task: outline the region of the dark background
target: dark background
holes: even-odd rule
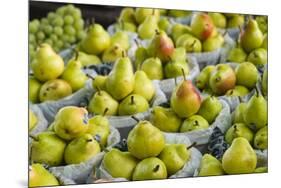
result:
[[[113,6],[93,5],[71,3],[72,4],[76,7],[80,8],[84,20],[90,19],[94,18],[96,22],[101,24],[106,27],[115,22],[117,21],[115,20],[119,15],[123,7]],[[45,17],[46,17],[49,12],[54,11],[58,8],[64,5],[70,4],[70,3],[50,2],[30,1],[29,2],[29,20],[35,19],[35,18],[39,19]]]

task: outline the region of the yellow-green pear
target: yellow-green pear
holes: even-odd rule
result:
[[[176,47],[184,47],[187,53],[198,53],[202,51],[202,44],[200,40],[193,36],[189,34],[185,34],[181,35],[181,36],[177,38],[176,43]]]
[[[66,164],[78,164],[86,161],[92,158],[96,155],[101,151],[99,144],[93,137],[93,136],[89,134],[85,134],[81,136],[76,138],[69,143],[65,149],[64,158]]]
[[[241,15],[237,14],[232,16],[228,19],[227,24],[227,28],[236,28],[241,27],[243,26],[245,22],[245,18],[244,15]]]
[[[50,80],[56,79],[57,78],[61,75],[64,70],[64,62],[62,58],[57,54],[56,53],[49,44],[43,43],[45,44],[40,44],[40,45],[32,62],[31,65],[32,70],[36,79],[43,82]]]
[[[77,52],[77,55],[75,59],[69,61],[61,77],[64,80],[68,82],[71,87],[73,92],[74,92],[84,87],[86,82],[88,78],[84,72],[82,70],[82,65],[80,61],[78,59],[79,54]]]
[[[156,57],[156,58],[151,57],[151,58],[146,59],[141,65],[141,70],[145,72],[147,75],[149,79],[154,80],[162,80],[163,78],[164,77],[162,64],[160,59]]]
[[[171,35],[174,42],[176,42],[179,37],[184,34],[191,34],[191,28],[188,26],[183,24],[177,23],[173,25],[171,31]]]
[[[255,169],[254,173],[267,173],[268,171],[268,167],[259,167]]]
[[[209,65],[203,68],[203,69],[197,77],[196,80],[196,86],[200,89],[204,89],[208,87],[209,83],[209,79],[211,74],[214,69],[215,71],[215,66],[213,65]]]
[[[243,50],[244,49],[240,47],[236,47],[232,49],[231,49],[228,55],[227,60],[229,62],[233,62],[240,63],[245,62],[247,58],[247,53]]]
[[[98,75],[93,78],[88,75],[86,75],[92,79],[92,87],[97,91],[101,90],[105,90],[106,88],[105,89],[105,84],[107,77],[108,76]]]
[[[168,175],[170,176],[174,174],[184,167],[185,164],[189,161],[191,156],[191,152],[190,149],[193,145],[187,147],[185,144],[167,144],[159,155],[158,157],[163,161],[166,167]]]
[[[163,133],[157,128],[147,121],[140,121],[129,133],[127,140],[128,150],[132,155],[139,159],[143,159],[145,158],[158,156],[165,146],[165,139]]]
[[[128,115],[132,115],[143,112],[147,111],[149,109],[149,105],[147,100],[143,97],[141,95],[135,94],[131,94],[133,95],[130,95],[123,100],[122,100],[120,104],[119,103],[118,114],[121,116]]]
[[[208,12],[208,14],[212,20],[215,26],[219,28],[225,28],[227,24],[227,20],[225,16],[221,13],[210,12],[209,14]]]
[[[231,145],[225,152],[222,158],[222,166],[224,170],[227,174],[237,174],[252,173],[255,171],[257,163],[257,157],[255,152],[250,144],[247,139],[246,139],[242,137],[239,137],[234,139]]]
[[[267,64],[267,50],[263,48],[258,48],[254,50],[248,55],[247,60],[248,61],[252,63],[258,67],[261,67]]]
[[[111,38],[111,45],[119,44],[124,50],[128,50],[130,46],[129,42],[129,38],[127,33],[123,31],[117,31]]]
[[[139,70],[135,72],[134,80],[135,78],[134,85],[133,94],[137,94],[142,96],[148,101],[149,101],[154,97],[155,93],[155,88],[152,82],[148,77],[144,71]]]
[[[33,111],[29,109],[29,126],[28,130],[30,131],[34,129],[35,128],[38,121],[38,119],[34,112]]]
[[[117,178],[126,178],[127,180],[131,180],[132,178],[133,173],[139,161],[128,152],[122,152],[119,150],[114,148],[105,154],[105,155],[103,159],[102,164],[106,170],[112,177]]]
[[[160,14],[159,9],[143,8],[136,8],[135,14],[135,18],[138,24],[140,24],[144,22],[146,18],[152,15],[154,15],[157,22],[158,22],[159,18],[160,18]]]
[[[140,162],[137,165],[134,171],[133,175],[132,180],[151,180],[162,179],[166,179],[167,177],[167,170],[165,164],[158,158],[154,157],[150,157],[145,159],[144,159]]]
[[[168,16],[179,18],[180,17],[184,17],[188,16],[192,14],[192,11],[184,10],[178,10],[170,9],[172,10],[168,10]]]
[[[101,63],[101,61],[99,57],[95,55],[85,53],[81,51],[79,51],[78,54],[78,59],[81,63],[83,67],[85,66],[96,65]]]
[[[265,97],[267,97],[268,93],[268,68],[266,67],[263,73],[262,78],[262,92]]]
[[[244,96],[248,94],[249,94],[249,89],[247,87],[239,85],[237,85],[232,89],[228,90],[225,95],[228,96]]]
[[[117,101],[109,94],[105,91],[97,91],[92,98],[89,103],[88,108],[89,112],[98,115],[103,115],[101,114],[108,115],[116,115],[118,111],[118,107],[119,105]],[[104,114],[106,108],[107,109],[106,114]]]
[[[133,8],[127,7],[125,8],[123,8],[118,19],[119,19],[119,21],[121,20],[125,22],[129,22],[134,23],[136,22],[135,15],[135,10]]]
[[[267,149],[268,147],[268,127],[266,126],[262,128],[256,132],[254,139],[254,147],[258,149]]]
[[[209,52],[214,51],[220,48],[221,48],[224,43],[224,37],[220,34],[218,34],[212,37],[207,38],[202,44],[202,48],[204,52]]]
[[[218,115],[222,109],[222,105],[221,103],[216,97],[212,96],[208,96],[203,100],[199,110],[197,114],[201,116],[208,121],[209,124],[213,123]]]
[[[132,92],[134,88],[134,75],[132,63],[128,57],[124,57],[120,58],[116,61],[112,70],[108,76],[108,77],[105,84],[106,84],[106,91],[108,91],[114,99],[118,100],[122,100]]]
[[[57,135],[62,138],[66,140],[71,140],[78,137],[82,135],[87,131],[89,126],[88,117],[88,113],[86,109],[81,107],[71,106],[67,106],[62,108],[58,111],[58,112],[55,117],[54,124],[54,130]]]
[[[254,88],[258,80],[258,76],[259,76],[257,68],[250,62],[243,62],[237,66],[235,70],[236,78],[236,83],[237,85],[241,85],[246,87],[249,89],[250,89]]]
[[[173,110],[169,108],[165,108],[160,106],[155,106],[152,111],[151,113],[150,120],[151,123],[162,131],[167,132],[178,132],[181,125],[182,121]]]
[[[35,103],[39,102],[39,95],[40,89],[42,84],[37,80],[33,77],[29,77],[29,101],[33,102],[31,103]]]
[[[104,51],[104,52],[102,56],[102,61],[105,62],[114,63],[117,59],[121,58],[124,51],[124,49],[119,43],[115,43],[117,44],[114,44]]]
[[[209,154],[204,154],[201,160],[201,162],[198,176],[211,176],[224,175],[224,170],[223,170],[221,162],[217,159],[211,155]]]
[[[202,41],[203,41],[210,37],[216,29],[213,22],[211,18],[208,14],[204,13],[200,13],[195,15],[191,22],[191,30],[193,35]]]
[[[208,121],[203,118],[202,116],[198,115],[194,115],[184,120],[180,129],[180,132],[187,132],[197,130],[207,129],[209,126],[209,125]]]
[[[43,167],[43,165],[38,163],[35,163],[31,165],[29,171],[29,187],[33,187],[50,186],[58,186],[60,185],[58,179],[57,181],[56,177]]]
[[[138,27],[137,31],[140,38],[144,40],[145,39],[149,39],[153,38],[156,33],[156,32],[154,31],[159,30],[158,25],[158,17],[157,17],[154,15],[150,15],[145,18],[145,19]]]
[[[228,144],[231,144],[234,139],[238,137],[243,137],[248,140],[249,143],[252,143],[254,136],[254,134],[251,129],[250,129],[243,123],[237,123],[233,125],[227,130],[227,131],[225,135],[225,139]]]
[[[31,146],[31,160],[36,163],[41,163],[46,164],[50,166],[57,166],[62,164],[64,152],[66,145],[65,141],[63,140],[54,133],[52,132],[42,132],[33,139]]]
[[[49,101],[54,100],[58,100],[70,95],[71,95],[72,91],[72,89],[68,82],[65,81],[61,79],[56,79],[54,80],[50,80],[44,83],[41,87],[39,94],[39,98],[41,102]]]
[[[236,108],[234,112],[234,117],[233,122],[236,123],[245,123],[244,119],[244,115],[246,107],[247,107],[247,103],[240,103]]]

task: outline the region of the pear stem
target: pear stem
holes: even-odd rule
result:
[[[137,117],[133,116],[130,117],[136,121],[136,122],[140,122],[140,121]]]
[[[177,80],[175,76],[174,80],[175,82],[175,86],[177,86]]]
[[[136,42],[137,47],[141,47],[141,46],[137,39],[134,39],[135,44]]]
[[[74,49],[75,57],[75,61],[77,61],[79,56],[79,53],[77,49]]]
[[[131,99],[131,105],[135,104],[134,103],[134,96],[132,94]]]
[[[152,10],[152,15],[155,15],[155,9]]]
[[[187,80],[185,76],[185,72],[183,68],[181,70],[183,75],[184,81],[188,81]]]
[[[195,126],[199,126],[199,124],[197,120],[195,120],[194,123]]]
[[[120,24],[123,31],[124,29],[124,21],[122,20],[120,20]]]
[[[153,172],[157,172],[159,170],[160,166],[161,165],[156,165],[154,169],[153,168]]]
[[[87,77],[93,80],[94,80],[96,79],[89,74],[86,74]]]
[[[156,34],[157,35],[161,34],[160,33],[158,29],[155,30]]]
[[[123,49],[122,54],[123,59],[125,56],[126,58],[126,53]]]
[[[192,144],[186,148],[188,150],[193,147],[198,143],[194,142]]]
[[[260,94],[259,90],[257,86],[254,87],[256,88],[254,88],[256,92],[257,97],[261,96],[260,95]]]
[[[33,140],[38,141],[38,138],[32,135],[29,135],[29,138],[30,136]]]
[[[225,33],[222,34],[223,37],[226,36],[227,32],[227,30],[223,32]]]
[[[241,104],[243,101],[241,96],[238,96],[238,99]]]
[[[237,125],[236,124],[232,127],[234,128],[234,132],[238,131],[237,130]]]
[[[109,108],[105,108],[104,113],[103,111],[103,115],[104,117],[109,110]]]

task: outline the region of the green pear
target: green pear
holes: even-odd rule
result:
[[[97,136],[99,139],[99,141],[101,148],[105,148],[107,144],[107,140],[110,133],[110,125],[108,119],[103,115],[97,115],[89,119],[89,127],[87,131],[87,133],[91,134],[94,138],[95,137]],[[107,110],[109,110],[110,109],[106,109],[104,113],[105,114]]]
[[[136,181],[137,180],[151,180],[162,179],[166,179],[167,177],[167,170],[165,164],[158,158],[154,157],[150,157],[145,159],[144,159],[140,162],[137,165],[133,173],[133,175],[132,180]]]
[[[107,49],[104,52],[102,56],[102,61],[104,62],[108,62],[113,63],[120,58],[121,58],[124,51],[124,48],[118,43],[115,44],[111,46]]]
[[[158,9],[144,8],[136,8],[135,14],[135,18],[137,23],[140,24],[144,22],[146,18],[152,15],[154,15],[157,22],[158,22],[158,21],[160,17],[160,13]]]
[[[88,161],[88,160],[92,158],[99,153],[100,153],[100,149],[101,150],[98,142],[94,139],[92,135],[88,134],[85,134],[81,136],[76,138],[69,143],[65,149],[64,158],[66,164],[77,164]]]
[[[162,80],[163,78],[163,71],[162,64],[160,59],[156,57],[157,58],[151,58],[153,57],[146,59],[141,65],[141,70],[145,72],[147,75],[149,79],[154,80]]]
[[[203,69],[197,77],[195,82],[197,87],[200,89],[204,89],[208,87],[209,86],[209,82],[210,76],[212,72],[213,71],[215,70],[215,66],[213,65],[209,65],[203,68]]]
[[[229,62],[233,62],[240,63],[245,62],[247,58],[247,53],[243,50],[244,49],[240,47],[236,47],[232,49],[231,49],[228,55],[227,59]]]
[[[217,159],[211,155],[209,154],[204,154],[201,160],[201,162],[198,176],[211,176],[224,175],[224,170],[223,170],[221,162]]]
[[[64,80],[68,82],[71,87],[73,92],[74,92],[80,89],[85,86],[85,84],[88,78],[81,68],[82,68],[82,64],[81,63],[78,59],[78,52],[77,55],[75,59],[69,61],[61,77]]]
[[[106,86],[106,90],[111,94],[114,99],[119,100],[123,99],[127,96],[133,91],[134,87],[134,76],[132,63],[128,57],[123,57],[121,58],[120,58],[116,61],[112,70],[108,76],[108,77],[105,84]]]
[[[176,113],[179,117],[184,118],[190,117],[191,116],[197,113],[200,107],[201,103],[201,98],[199,93],[195,88],[190,80],[185,80],[178,85],[174,90],[172,93],[171,100],[170,98],[171,107]]]
[[[84,51],[89,54],[98,55],[100,54],[107,49],[110,45],[110,37],[109,35],[100,24],[94,24],[90,26],[88,30],[87,35],[81,42],[81,47],[83,50]]]
[[[263,42],[261,48],[263,48],[267,50],[268,48],[268,37],[267,32],[264,36]]]
[[[128,50],[130,46],[129,42],[129,38],[127,33],[123,31],[117,31],[111,38],[111,45],[119,44],[124,50]]]
[[[119,19],[119,21],[121,20],[125,22],[135,23],[136,22],[135,17],[135,12],[133,8],[127,7],[125,8],[123,8],[118,19]]]
[[[165,62],[169,61],[169,57],[173,54],[174,50],[174,45],[172,39],[168,37],[168,35],[163,31],[156,31],[156,34],[148,47],[147,52],[148,50],[148,55],[152,57],[158,57],[161,61],[162,63]]]
[[[229,19],[228,18],[227,24],[227,28],[233,28],[242,27],[244,25],[245,19],[244,15],[241,15],[237,14],[233,16]]]
[[[105,154],[105,155],[103,159],[102,164],[107,172],[113,177],[116,178],[126,178],[126,179],[131,181],[134,170],[138,163],[138,160],[134,157],[128,152],[122,152],[119,150],[114,148]]]
[[[83,67],[84,66],[96,65],[101,63],[101,61],[99,57],[95,55],[89,54],[79,51],[78,54],[78,61],[80,61]]]
[[[268,168],[266,167],[259,167],[255,169],[254,173],[267,173],[268,172]]]
[[[255,135],[254,140],[254,147],[258,149],[267,149],[268,147],[268,127],[266,126],[264,127],[259,130],[258,131]]]
[[[43,82],[54,79],[58,78],[62,73],[64,70],[64,62],[62,58],[57,54],[55,52],[50,45],[49,45],[45,43],[44,44],[40,44],[40,45],[36,53],[36,55],[31,64],[31,67],[34,74],[34,77],[38,80]]]
[[[35,163],[31,165],[29,172],[29,182],[28,186],[31,187],[52,186],[59,186],[59,182],[56,178],[56,177],[43,167],[43,165],[38,163]]]
[[[246,86],[237,85],[232,89],[228,90],[225,95],[228,96],[247,96],[245,95],[249,94],[249,92],[248,88],[244,87]]]
[[[253,95],[249,101],[248,100],[247,106],[244,113],[244,120],[248,127],[249,127],[254,130],[260,129],[261,128],[267,125],[268,121],[268,117],[267,102],[262,95],[257,92],[254,96]]]
[[[168,32],[168,28],[169,29],[171,24],[170,23],[170,22],[167,17],[162,17],[158,22],[158,26],[160,30],[164,30],[162,31]]]
[[[31,103],[35,103],[39,102],[39,92],[42,84],[33,77],[29,77],[29,101],[33,102]]]
[[[93,113],[97,115],[100,115],[104,113],[105,109],[109,109],[106,113],[105,115],[116,115],[117,113],[119,104],[118,103],[112,96],[105,91],[97,91],[92,98],[89,103],[88,108],[89,112]]]
[[[261,16],[256,16],[255,19],[257,22],[259,27],[262,32],[262,33],[266,33],[268,29],[268,21],[267,16],[265,16],[259,15]]]
[[[165,139],[163,133],[157,128],[147,121],[141,121],[129,132],[127,140],[128,150],[133,156],[139,159],[143,159],[145,158],[158,156],[165,146]]]
[[[234,112],[234,116],[233,121],[235,123],[245,123],[244,119],[244,115],[246,107],[247,107],[247,103],[240,103],[236,108]]]
[[[177,47],[179,48],[175,48],[173,52],[169,58],[170,61],[177,62],[185,62],[187,61],[186,56],[186,52],[184,48],[185,47]]]
[[[267,50],[266,50],[263,48],[259,48],[254,50],[248,55],[247,61],[252,62],[254,65],[259,66],[265,66],[263,65],[267,64]]]
[[[213,22],[211,18],[208,14],[204,13],[200,13],[195,15],[194,19],[192,19],[191,26],[190,24],[191,30],[193,35],[202,41],[203,41],[210,37],[215,29],[214,23]]]
[[[257,22],[255,21],[256,20],[250,19],[247,25],[245,30],[242,34],[240,39],[241,43],[241,45],[246,52],[249,53],[255,49],[261,47],[263,40],[263,35],[259,28]]]
[[[180,129],[180,132],[187,132],[197,130],[207,129],[209,126],[209,125],[208,121],[201,116],[199,115],[194,115],[184,120]]]
[[[237,79],[237,84],[243,85],[251,89],[256,85],[256,81],[257,82],[259,77],[257,68],[254,66],[252,62],[244,62],[237,66],[235,70],[235,71]]]
[[[148,77],[144,71],[139,70],[135,72],[135,80],[134,89],[132,93],[135,94],[140,95],[146,99],[148,101],[149,101],[154,97],[155,93],[155,88],[152,82]]]
[[[97,75],[97,76],[93,78],[92,83],[93,88],[98,91],[100,90],[104,90],[106,89],[105,84],[107,77],[108,76]]]
[[[54,130],[57,135],[65,140],[71,140],[78,137],[82,135],[87,131],[89,126],[88,117],[88,113],[86,109],[84,108],[72,106],[68,106],[61,108],[58,112],[55,117],[54,124]]]
[[[138,45],[138,47],[136,51],[135,52],[135,59],[134,66],[135,64],[135,69],[138,70],[140,69],[141,65],[148,57],[147,49],[145,47],[141,46]]]
[[[152,111],[151,113],[150,120],[151,123],[162,131],[167,132],[178,132],[181,125],[182,121],[176,114],[173,110],[169,108],[165,108],[160,106],[155,106]]]
[[[119,104],[118,113],[121,116],[128,115],[132,115],[143,112],[147,111],[149,109],[149,105],[147,101],[143,96],[136,94],[132,94],[127,97]]]
[[[198,39],[194,37],[189,34],[184,34],[179,37],[178,38],[176,42],[176,47],[184,47],[186,50],[186,52],[193,53],[199,52],[198,53],[202,51],[202,45],[199,39]]]
[[[136,33],[137,31],[137,27],[134,23],[130,22],[122,21],[124,20],[118,20],[120,21],[116,24],[115,28],[116,26],[116,31],[126,31]]]
[[[158,9],[160,13],[161,16],[166,16],[168,12],[168,10],[166,9]]]
[[[185,25],[183,24],[177,23],[173,25],[171,31],[171,35],[174,42],[176,42],[179,37],[184,34],[191,34],[191,30],[190,26]]]
[[[167,144],[159,155],[159,159],[163,161],[166,167],[168,175],[170,176],[174,174],[184,167],[185,164],[190,160],[191,154],[190,150],[189,149],[194,145],[192,145],[188,147],[187,148],[185,144]]]
[[[209,83],[210,87],[214,93],[218,95],[222,95],[226,93],[229,89],[233,89],[235,87],[236,79],[235,73],[231,67],[227,64],[218,64],[215,69],[210,76]]]
[[[183,10],[176,10],[170,9],[172,10],[168,10],[168,16],[179,18],[177,17],[185,17],[191,15],[192,12],[191,11]]]
[[[204,52],[209,52],[214,51],[220,48],[221,48],[224,43],[224,37],[220,34],[218,34],[212,37],[207,38],[203,43],[202,46]]]
[[[228,174],[236,174],[253,173],[256,167],[257,161],[257,157],[255,152],[248,141],[248,140],[242,137],[238,137],[233,140],[231,145],[225,152],[222,158],[222,164],[224,171]]]
[[[225,139],[228,144],[231,144],[234,139],[238,137],[243,137],[249,141],[249,143],[252,143],[254,136],[253,132],[243,123],[237,123],[233,125],[232,125],[227,131],[225,135]]]
[[[212,13],[208,13],[208,14],[212,20],[215,26],[219,28],[226,28],[227,22],[227,20],[225,16],[221,13],[220,13],[210,12]]]
[[[180,76],[182,76],[182,70],[184,70],[184,74],[187,75],[189,74],[189,68],[186,62],[185,61],[179,62],[174,62],[170,61],[172,62],[167,63],[164,68],[165,77],[168,78],[174,78]]]
[[[42,102],[54,100],[58,100],[63,98],[72,94],[72,89],[68,82],[65,81],[61,79],[53,79],[55,80],[50,80],[46,82],[42,85],[40,90],[39,95],[40,102]]]
[[[29,125],[28,129],[29,131],[33,130],[36,126],[38,122],[38,118],[37,117],[33,111],[29,109]]]
[[[262,92],[266,97],[268,94],[268,68],[266,67],[263,74],[262,79]]]
[[[157,22],[158,22],[158,18],[154,15],[148,15],[143,22],[139,25],[137,30],[138,34],[141,39],[149,39],[153,38],[156,33],[154,32],[157,30],[159,30]]]
[[[52,132],[42,132],[36,136],[32,142],[31,147],[31,160],[36,163],[42,163],[46,164],[50,166],[57,166],[62,164],[63,160],[64,151],[66,146],[66,143],[54,133]]]
[[[208,121],[209,124],[213,123],[218,115],[221,111],[222,109],[222,105],[221,103],[216,97],[212,96],[208,96],[203,100],[199,110],[197,114],[201,116]]]

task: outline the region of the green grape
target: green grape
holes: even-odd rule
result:
[[[57,46],[53,46],[53,49],[57,52],[61,51],[60,50]]]
[[[59,26],[59,27],[63,26],[64,22],[63,18],[61,16],[57,16],[53,19],[52,24],[54,26]]]
[[[58,39],[57,35],[53,34],[52,35],[51,33],[50,38],[52,41],[57,41]]]
[[[55,26],[53,31],[55,35],[56,33],[57,36],[61,36],[63,33],[63,29],[61,27],[57,26]]]
[[[55,47],[56,46],[60,49],[63,47],[64,43],[63,41],[58,39],[55,43]]]
[[[64,26],[64,33],[68,34],[69,35],[75,35],[76,31],[75,30],[72,26],[68,25]]]
[[[70,48],[71,46],[71,44],[66,42],[65,41],[63,48]]]
[[[84,26],[84,21],[81,19],[77,20],[74,22],[74,27],[76,31],[82,30]]]
[[[49,24],[48,19],[46,18],[42,18],[41,21],[41,25],[45,25]]]
[[[72,13],[72,17],[73,16],[75,20],[81,19],[82,16],[81,11],[80,9],[76,8],[75,8]]]
[[[53,41],[49,38],[45,40],[44,43],[46,43],[50,45],[51,47],[53,45]]]
[[[65,6],[58,8],[56,11],[57,14],[61,16],[63,16],[65,14],[66,8]]]
[[[40,32],[37,32],[36,36],[38,40],[39,41],[40,41],[44,40],[45,36],[44,32],[42,31],[38,31]]]
[[[48,25],[44,26],[43,31],[46,32],[44,33],[48,35],[52,34],[53,30],[53,27],[51,25]]]
[[[50,23],[56,16],[57,15],[53,12],[49,12],[47,16],[47,18],[49,21]]]
[[[61,38],[61,40],[65,43],[69,41],[69,36],[67,35],[62,35]]]
[[[69,41],[67,41],[71,43],[71,44],[76,42],[76,37],[74,36],[69,36]]]
[[[81,40],[86,37],[87,34],[86,33],[84,30],[79,30],[81,31],[78,31],[76,35],[78,40]]]
[[[29,22],[29,32],[32,33],[36,33],[39,29],[39,27],[40,23],[36,22],[36,20]]]
[[[29,43],[35,44],[36,42],[36,38],[34,34],[29,34]]]
[[[36,51],[29,51],[29,56],[30,60],[34,59],[36,54]]]
[[[35,46],[31,44],[29,44],[28,48],[29,46],[29,52],[34,51],[35,51]]]
[[[66,25],[70,25],[73,24],[74,20],[72,16],[68,15],[67,14],[64,18],[64,22]]]
[[[67,9],[65,10],[66,12],[64,13],[72,15],[73,10],[75,10],[75,9],[74,5],[70,4],[68,4],[68,6],[67,4],[65,8]]]

